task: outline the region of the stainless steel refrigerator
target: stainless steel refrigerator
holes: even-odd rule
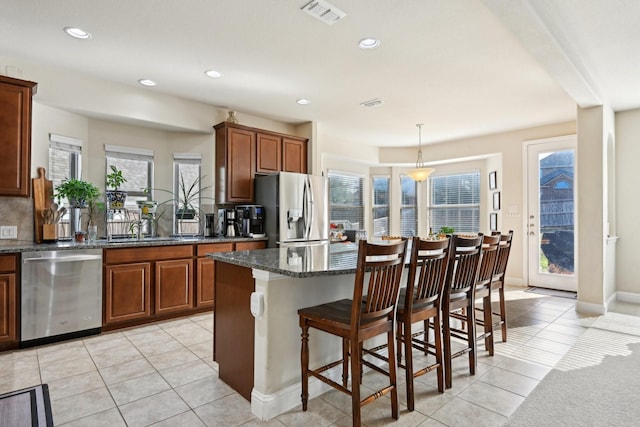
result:
[[[326,177],[285,172],[272,175],[255,177],[255,202],[265,207],[265,232],[268,238],[268,247],[288,246],[313,243],[329,243],[328,187],[328,181]]]

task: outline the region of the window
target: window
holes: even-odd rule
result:
[[[364,180],[362,176],[353,175],[336,172],[329,172],[328,176],[329,180],[329,204],[330,222],[343,225],[344,229],[357,230],[364,228],[364,214],[363,191]]]
[[[66,179],[80,179],[81,175],[82,141],[78,139],[49,133],[49,157],[47,177],[51,180],[54,189]],[[60,220],[57,232],[60,238],[71,237],[70,218],[70,213],[66,213]],[[62,199],[59,205],[68,207],[68,200]]]
[[[118,236],[131,234],[132,223],[139,220],[139,210],[137,200],[151,200],[151,195],[149,191],[153,186],[153,168],[154,162],[153,151],[149,150],[109,145],[105,145],[106,159],[106,171],[109,172],[112,165],[122,171],[124,177],[127,181],[118,189],[128,192],[123,211],[110,211],[106,218],[111,235]],[[148,221],[143,222],[142,233],[150,233]]]
[[[443,227],[452,227],[457,232],[465,232],[474,233],[479,231],[480,201],[480,172],[467,173],[434,177],[430,177],[430,200],[429,207],[430,227],[433,232],[437,232]]]
[[[390,181],[390,177],[379,176],[377,177],[373,177],[373,199],[372,206],[373,230],[373,236],[383,236],[389,234],[389,213],[390,195],[389,191]]]
[[[416,201],[417,187],[417,183],[409,177],[405,175],[400,175],[401,193],[400,222],[400,235],[404,237],[410,237],[418,235],[417,226]]]
[[[177,234],[200,234],[200,228],[201,180],[201,155],[188,153],[174,153],[174,185],[175,203],[174,207],[176,215],[175,216],[174,229]],[[184,191],[191,195],[186,197],[187,207],[195,209],[195,215],[186,214],[179,210],[185,203]]]

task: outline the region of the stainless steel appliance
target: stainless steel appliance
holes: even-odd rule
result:
[[[239,235],[237,227],[236,218],[236,211],[235,207],[233,208],[222,208],[218,209],[218,219],[219,235],[227,237],[236,237]]]
[[[76,337],[100,333],[102,324],[102,249],[85,249],[83,250],[70,250],[26,252],[22,254],[21,304],[21,346],[26,347]]]
[[[282,172],[272,175],[255,177],[255,201],[265,207],[265,232],[268,238],[268,247],[276,247],[280,245],[291,245],[312,242],[328,241],[329,237],[328,202],[328,179],[324,177],[286,172]]]
[[[264,235],[264,207],[259,205],[241,205],[236,207],[236,220],[240,236],[245,237],[260,237]]]
[[[215,234],[215,225],[216,227],[215,219],[215,215],[212,213],[207,213],[209,214],[205,214],[205,219],[204,236],[207,237],[213,237]]]

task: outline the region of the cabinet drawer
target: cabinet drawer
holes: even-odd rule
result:
[[[17,264],[16,255],[0,255],[0,272],[15,272]]]
[[[197,256],[204,256],[208,253],[219,252],[226,252],[234,250],[233,243],[229,242],[230,243],[221,243],[205,244],[201,244],[197,245]]]
[[[188,258],[193,256],[193,245],[170,245],[172,246],[150,247],[122,248],[105,250],[105,264],[117,264],[158,260]]]
[[[262,249],[266,248],[266,242],[264,241],[256,241],[252,242],[237,242],[235,245],[235,251],[249,250],[258,249]]]

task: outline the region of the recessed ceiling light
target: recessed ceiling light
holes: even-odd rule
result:
[[[362,49],[372,49],[376,48],[380,46],[380,41],[376,39],[372,38],[365,38],[360,40],[358,46]]]
[[[73,27],[67,27],[63,29],[67,34],[75,38],[82,39],[89,39],[92,37],[91,34],[79,28]]]
[[[152,87],[150,86],[155,86],[158,84],[154,81],[149,79],[140,79],[138,82],[142,85]]]
[[[222,77],[222,73],[218,71],[214,70],[206,70],[205,73],[208,77],[214,78],[218,78]]]
[[[310,101],[307,99],[302,98],[295,101],[300,105],[306,105],[310,104]]]

